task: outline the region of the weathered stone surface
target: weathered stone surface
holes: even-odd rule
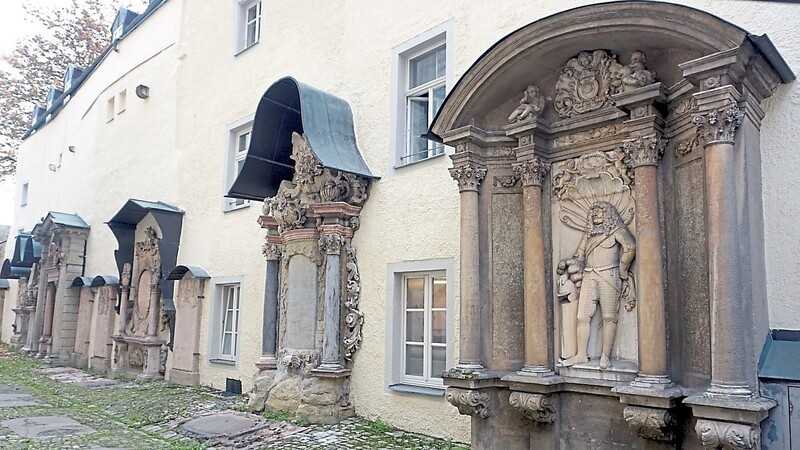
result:
[[[267,424],[265,420],[257,416],[227,411],[212,414],[192,419],[182,424],[180,428],[188,432],[201,437],[210,437],[233,436],[249,431],[254,431],[255,428]]]
[[[14,407],[23,406],[28,406],[40,404],[40,402],[36,399],[30,395],[26,394],[16,393],[0,393],[0,408]]]
[[[284,347],[295,349],[311,349],[315,347],[315,336],[317,316],[317,268],[313,261],[302,255],[296,255],[291,258],[288,267],[288,289],[286,305],[286,330]]]
[[[38,439],[55,438],[57,437],[93,433],[96,430],[83,425],[68,417],[62,416],[41,416],[39,417],[30,417],[3,421],[2,425],[8,427],[16,434],[23,437],[28,437]]]
[[[493,224],[492,253],[493,257],[492,292],[492,312],[493,316],[492,337],[492,357],[506,369],[510,368],[508,362],[522,361],[524,344],[522,335],[524,314],[523,308],[522,223],[520,216],[511,212],[521,210],[522,200],[520,195],[510,194],[497,194],[492,196]]]

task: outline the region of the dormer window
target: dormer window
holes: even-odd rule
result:
[[[119,26],[115,27],[112,31],[112,41],[119,39],[122,35],[123,30],[123,26],[120,24]]]
[[[62,79],[64,87],[64,92],[68,92],[73,85],[73,81],[78,79],[82,74],[84,69],[75,66],[69,63]]]
[[[45,108],[46,110],[50,110],[53,106],[56,100],[62,96],[63,93],[64,92],[54,87],[51,87],[48,92],[46,99],[46,103]]]
[[[115,41],[121,38],[123,34],[127,31],[139,14],[129,10],[127,8],[121,7],[119,9],[111,27],[112,41]]]

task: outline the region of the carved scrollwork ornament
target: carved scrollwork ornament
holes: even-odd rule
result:
[[[720,109],[703,112],[692,116],[692,121],[695,126],[698,140],[706,145],[716,142],[734,142],[736,131],[743,121],[744,113],[735,105],[729,105],[731,106]]]
[[[454,167],[449,169],[451,175],[458,183],[460,191],[477,191],[480,184],[486,175],[487,169],[474,163],[467,163],[467,164]]]
[[[713,421],[702,419],[696,422],[695,430],[705,449],[742,450],[756,449],[760,448],[759,430],[753,425]]]
[[[512,175],[508,175],[506,176],[495,176],[493,180],[493,186],[498,187],[510,188],[516,186],[519,180],[518,176]]]
[[[539,158],[534,157],[534,158],[518,163],[512,164],[512,168],[517,176],[521,179],[523,186],[541,186],[546,174],[550,170],[550,165]]]
[[[362,329],[364,321],[364,315],[359,306],[360,300],[360,277],[357,263],[356,250],[350,243],[345,246],[345,268],[346,272],[345,289],[345,302],[346,314],[344,319],[345,325],[345,329],[343,339],[344,359],[348,362],[353,362],[354,355],[359,348],[362,340],[363,340]]]
[[[625,151],[629,158],[631,166],[634,168],[641,166],[656,166],[663,155],[667,144],[667,140],[660,138],[656,133],[648,136],[640,137],[626,141],[623,146]]]
[[[467,415],[483,419],[488,418],[491,414],[491,398],[489,394],[483,391],[451,387],[446,388],[446,397],[447,401],[457,408],[460,414]]]
[[[290,230],[302,227],[305,223],[306,219],[305,215],[307,208],[301,204],[300,199],[288,192],[279,192],[275,201],[272,207],[272,215],[278,225],[278,229],[279,233]]]
[[[625,419],[629,426],[635,430],[640,437],[651,440],[671,442],[675,439],[677,421],[675,417],[669,410],[653,408],[648,408],[636,406],[626,406],[623,413]]]
[[[523,416],[533,421],[543,423],[553,423],[555,419],[555,410],[551,396],[547,395],[517,392],[511,392],[509,399],[510,406],[522,412]]]
[[[262,253],[266,260],[277,260],[281,257],[283,250],[283,246],[280,244],[268,243],[264,243],[262,247]]]

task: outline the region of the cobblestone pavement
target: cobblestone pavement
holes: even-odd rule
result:
[[[141,383],[106,379],[99,375],[62,367],[52,367],[44,362],[17,354],[0,346],[0,449],[230,449],[301,449],[308,450],[349,449],[441,449],[466,450],[468,446],[394,429],[379,421],[375,422],[357,418],[348,419],[336,425],[314,425],[282,413],[252,414],[245,411],[246,398],[240,396],[226,397],[207,387],[185,387],[162,382]]]

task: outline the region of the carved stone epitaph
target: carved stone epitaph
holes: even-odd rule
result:
[[[566,118],[600,109],[614,104],[612,96],[632,89],[652,84],[655,80],[655,73],[645,68],[646,56],[643,51],[635,51],[631,54],[630,63],[626,66],[621,65],[617,60],[617,56],[602,50],[596,50],[592,52],[582,52],[568,61],[562,70],[555,86],[554,108],[561,118]]]
[[[452,387],[446,388],[446,397],[447,401],[457,408],[460,414],[467,415],[483,419],[490,417],[491,413],[491,398],[488,393],[480,390],[475,390]]]
[[[745,424],[721,422],[702,419],[697,421],[695,430],[701,442],[706,449],[741,450],[756,449],[760,448],[759,430],[755,427],[751,425]]]
[[[460,191],[476,191],[487,173],[487,169],[471,162],[466,164],[455,167],[449,169],[451,175],[458,183]]]
[[[520,392],[512,392],[509,397],[509,402],[510,406],[522,412],[523,416],[535,422],[548,423],[553,423],[556,415],[555,409],[551,395],[526,393]]]
[[[635,430],[639,436],[646,439],[669,442],[673,441],[675,437],[677,422],[675,417],[669,410],[654,408],[648,408],[636,406],[626,406],[624,410],[624,417],[629,426]]]

